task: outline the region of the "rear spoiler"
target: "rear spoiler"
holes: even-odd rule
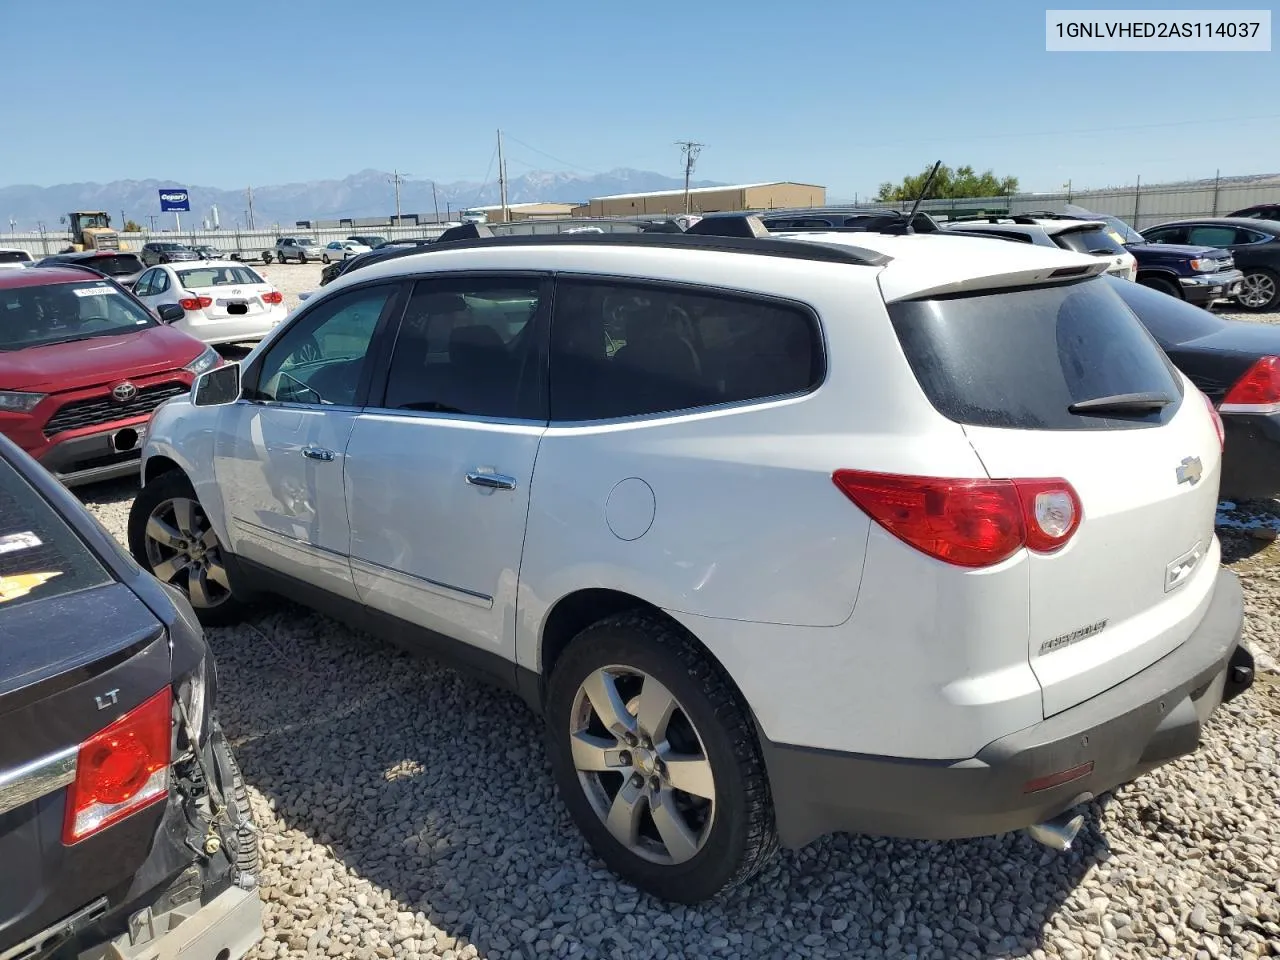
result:
[[[923,288],[915,287],[895,291],[893,271],[879,274],[880,285],[886,303],[967,294],[980,294],[1008,289],[1078,281],[1101,275],[1109,265],[1105,260],[1091,258],[1092,262],[1062,266],[1048,266],[987,275],[969,276]]]

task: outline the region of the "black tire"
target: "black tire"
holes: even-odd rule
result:
[[[322,254],[321,259],[323,264],[327,265],[331,262],[329,256],[326,254]]]
[[[682,630],[646,612],[635,611],[612,616],[585,629],[570,642],[551,674],[546,704],[548,751],[557,786],[569,812],[593,849],[616,874],[638,887],[668,902],[699,903],[746,881],[768,863],[778,846],[770,789],[752,721],[727,675]],[[661,682],[673,695],[700,738],[715,781],[715,811],[701,848],[686,862],[662,864],[645,859],[614,837],[595,811],[579,779],[570,744],[571,716],[580,685],[595,671],[610,664],[634,668]]]
[[[1273,310],[1280,306],[1280,274],[1265,268],[1256,267],[1244,269],[1244,284],[1248,284],[1252,278],[1264,283],[1270,283],[1272,293],[1269,299],[1264,302],[1252,305],[1246,304],[1242,298],[1237,299],[1237,303],[1243,310],[1251,312],[1264,312]]]
[[[307,255],[304,252],[299,255],[299,263],[305,265],[308,261]]]
[[[184,499],[200,504],[190,480],[180,470],[173,470],[158,477],[141,488],[131,507],[128,523],[128,540],[131,553],[144,570],[155,575],[152,559],[147,548],[147,527],[154,511],[169,500]],[[206,606],[193,602],[192,607],[201,623],[207,626],[227,625],[243,620],[249,609],[248,601],[228,591],[214,606]],[[170,583],[191,599],[185,576],[180,573],[176,582]],[[218,543],[219,552],[224,548]]]
[[[1177,284],[1165,278],[1156,276],[1139,276],[1138,279],[1139,284],[1182,300],[1182,295],[1180,289]]]
[[[262,258],[265,265],[270,265],[273,261],[273,253],[267,251],[262,254]]]
[[[237,809],[239,824],[236,829],[236,848],[233,864],[239,872],[257,877],[260,866],[260,855],[257,831],[254,826],[251,806],[246,786],[238,764],[226,738],[220,727],[215,726],[212,737],[212,749],[218,753],[220,764],[232,772],[232,783],[224,799],[229,804],[234,803]]]

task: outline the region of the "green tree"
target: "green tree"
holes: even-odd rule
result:
[[[129,218],[122,227],[122,232],[131,232],[135,233],[142,232],[143,230],[142,226],[133,220]]]
[[[944,164],[940,167],[926,198],[960,198],[1001,196],[1016,192],[1018,188],[1018,178],[1010,176],[998,177],[990,169],[978,174],[972,166],[966,165],[953,169]],[[914,201],[921,193],[932,169],[931,165],[918,174],[905,177],[898,185],[888,182],[881,184],[876,199],[880,201]]]

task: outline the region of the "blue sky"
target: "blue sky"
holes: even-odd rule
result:
[[[72,0],[44,3],[5,1],[1,17],[7,95],[0,99],[0,185],[149,178],[222,187],[336,178],[373,166],[444,182],[484,179],[499,126],[509,135],[508,168],[512,176],[539,169],[597,172],[623,166],[680,174],[677,138],[706,142],[695,176],[724,181],[787,179],[826,184],[832,197],[851,198],[939,159],[1018,176],[1024,189],[1054,190],[1070,178],[1079,187],[1234,174],[1280,170],[1280,65],[1276,53],[1210,54],[1045,53],[1044,5],[1015,0],[968,2],[775,2],[714,0],[640,3],[373,0],[170,2]],[[1166,0],[1127,8],[1205,8]]]

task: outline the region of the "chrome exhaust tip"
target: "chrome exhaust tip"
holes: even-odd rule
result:
[[[1050,820],[1027,827],[1026,832],[1030,837],[1046,847],[1059,852],[1068,852],[1084,823],[1084,814],[1063,814]]]

